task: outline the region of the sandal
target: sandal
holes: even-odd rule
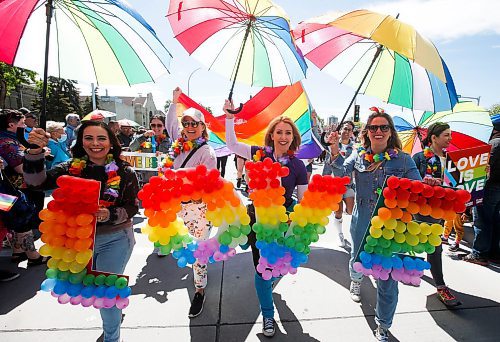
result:
[[[11,258],[11,262],[14,263],[19,263],[28,259],[26,252],[22,252],[14,253],[13,251]]]
[[[50,258],[51,257],[45,257],[41,255],[38,258],[34,259],[28,259],[28,267],[32,266],[43,265],[41,264],[46,264]]]

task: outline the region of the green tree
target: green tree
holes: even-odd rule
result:
[[[51,76],[48,78],[46,112],[46,119],[49,120],[60,121],[65,122],[65,116],[69,113],[76,113],[80,115],[82,114],[82,109],[80,105],[79,92],[75,86],[77,82],[73,80],[67,80]],[[37,90],[40,96],[34,101],[33,106],[40,111],[41,107],[42,80],[37,83]]]
[[[489,109],[489,111],[491,115],[500,113],[500,103],[499,103],[492,105]]]
[[[35,82],[36,72],[8,65],[0,61],[0,108],[5,108],[6,98],[13,90],[19,91],[19,86],[22,84],[29,84]]]

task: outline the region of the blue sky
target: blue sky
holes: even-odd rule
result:
[[[467,97],[480,97],[480,105],[487,108],[496,103],[500,103],[500,21],[498,17],[500,10],[500,0],[429,0],[373,1],[353,0],[348,1],[308,0],[274,0],[287,12],[293,28],[300,21],[333,12],[345,12],[363,8],[393,15],[400,14],[399,19],[414,26],[420,33],[432,41],[447,64],[454,79],[458,94]],[[171,97],[172,89],[179,86],[187,93],[189,75],[192,75],[189,85],[191,97],[207,106],[211,106],[217,114],[229,92],[230,82],[204,66],[188,55],[182,47],[175,39],[165,16],[168,8],[168,0],[127,0],[136,9],[156,31],[160,39],[169,50],[174,57],[170,66],[170,74],[160,77],[155,84],[147,84],[130,87],[100,87],[101,96],[107,88],[109,95],[125,95],[130,96],[152,92],[158,108],[162,108],[165,100]],[[344,113],[355,91],[348,86],[342,85],[333,77],[319,70],[310,62],[307,78],[303,83],[313,106],[322,118],[333,114],[338,116]],[[362,120],[367,113],[367,108],[374,105],[384,107],[388,113],[400,113],[402,108],[383,103],[376,98],[365,96],[358,96],[357,103],[361,105]],[[234,98],[236,102],[243,102],[260,89],[236,84]],[[82,93],[90,93],[90,87],[82,84]]]

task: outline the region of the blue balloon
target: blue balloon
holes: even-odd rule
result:
[[[99,298],[100,298],[104,297],[107,287],[108,286],[103,285],[99,285],[94,291],[94,295]]]
[[[389,270],[392,268],[392,262],[391,258],[387,257],[383,257],[382,260],[381,264],[384,269]]]
[[[121,289],[118,291],[118,295],[122,298],[128,298],[126,297],[130,296],[131,292],[131,288],[128,286],[124,287],[126,288]]]
[[[178,267],[181,267],[182,268],[187,266],[187,261],[185,257],[183,256],[179,258],[177,262]]]
[[[188,264],[194,264],[196,262],[196,258],[192,255],[191,255],[187,258]]]
[[[373,254],[371,259],[371,263],[374,264],[379,264],[377,265],[381,264],[382,260],[382,256],[381,256],[377,254]]]
[[[43,281],[40,287],[41,290],[44,291],[48,292],[52,291],[57,283],[57,280],[52,278],[48,278]]]
[[[105,297],[110,298],[115,298],[118,294],[119,291],[118,290],[115,286],[111,286],[107,288],[105,292]]]
[[[68,286],[69,283],[65,281],[57,280],[57,282],[54,287],[53,290],[54,293],[58,295],[61,295],[66,293]]]
[[[82,297],[87,298],[89,298],[93,296],[94,295],[94,291],[96,287],[94,285],[84,286],[80,293]]]
[[[408,270],[414,270],[415,268],[415,262],[412,258],[408,257],[404,257],[403,261],[404,267]]]
[[[372,269],[373,265],[372,262],[362,262],[363,267],[366,269]]]
[[[219,249],[220,252],[223,253],[227,253],[229,250],[229,246],[225,245],[221,245]]]
[[[176,250],[174,251],[173,251],[172,255],[175,259],[179,259],[182,255],[182,253],[183,255],[182,250]]]
[[[191,243],[187,245],[187,248],[191,251],[193,252],[198,249],[198,244],[196,243]]]
[[[359,256],[361,261],[370,262],[372,258],[371,254],[364,251],[362,251]]]
[[[277,257],[276,255],[272,254],[268,256],[267,259],[269,263],[270,264],[274,264],[276,263],[278,258]]]
[[[257,241],[256,243],[256,247],[261,250],[263,249],[263,245],[265,245],[265,242],[263,241]]]
[[[213,257],[214,256],[210,256],[208,261],[210,262],[208,263],[212,263],[210,264],[215,263],[215,261]]]
[[[391,259],[392,263],[392,267],[395,269],[401,269],[403,266],[403,261],[397,256],[393,256]]]
[[[290,264],[293,268],[298,268],[300,266],[300,262],[294,259],[294,260],[291,261]]]
[[[68,286],[67,290],[67,294],[72,297],[76,297],[80,294],[83,287],[84,286],[80,283],[81,284],[71,284],[71,282]]]

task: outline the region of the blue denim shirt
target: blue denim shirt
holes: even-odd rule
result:
[[[322,175],[332,175],[337,177],[341,177],[345,175],[344,174],[343,165],[339,164],[336,163],[336,160],[332,162],[331,159],[331,154],[328,153],[325,162],[322,173]],[[344,158],[347,158],[352,154],[353,150],[353,146],[354,144],[352,142],[347,145],[346,150],[345,156],[341,156]],[[339,148],[342,148],[341,143],[339,143]]]

